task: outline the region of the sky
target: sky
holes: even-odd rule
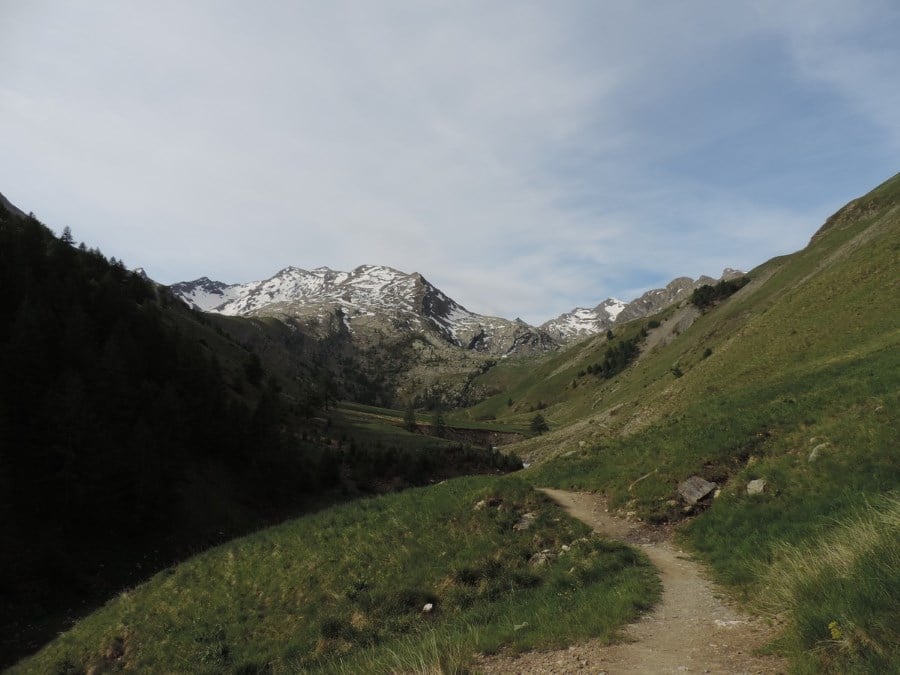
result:
[[[266,279],[285,267],[349,269],[371,263],[419,273],[471,311],[540,323],[577,306],[593,306],[610,296],[627,301],[678,276],[719,275],[724,267],[748,270],[767,259],[802,248],[828,215],[900,170],[900,4],[895,0],[661,1],[298,1],[158,0],[154,2],[0,0],[0,192],[58,232],[68,225],[75,237],[166,284],[205,276],[230,283]]]

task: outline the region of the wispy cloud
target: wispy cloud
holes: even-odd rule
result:
[[[374,262],[421,273],[471,309],[539,322],[579,304],[595,304],[609,295],[626,296],[681,274],[717,273],[725,266],[748,267],[801,246],[831,209],[890,174],[900,135],[896,47],[885,38],[897,27],[897,11],[888,4],[869,3],[851,15],[842,3],[809,6],[759,2],[741,9],[710,2],[604,7],[592,2],[426,3],[158,3],[148,6],[38,2],[0,8],[11,30],[0,49],[6,75],[0,90],[0,189],[53,226],[71,225],[77,236],[169,283],[206,274],[232,282],[268,276],[284,265],[348,267]]]

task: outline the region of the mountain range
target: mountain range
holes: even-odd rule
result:
[[[333,325],[331,319],[336,313],[349,331],[388,321],[394,328],[431,333],[447,343],[465,349],[500,355],[551,349],[568,342],[606,331],[618,322],[625,322],[653,314],[667,306],[684,299],[697,287],[718,281],[705,275],[699,278],[679,277],[663,288],[651,290],[629,303],[610,297],[592,308],[576,308],[536,327],[522,321],[482,315],[470,311],[430,283],[419,273],[405,273],[386,266],[364,265],[347,272],[321,267],[309,271],[289,266],[266,280],[235,284],[228,284],[205,277],[172,285],[171,290],[192,308],[229,316],[259,317],[270,316],[295,318],[314,329]],[[738,270],[725,269],[720,279],[730,279],[742,275]]]

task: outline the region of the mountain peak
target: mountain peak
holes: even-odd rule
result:
[[[513,321],[474,314],[432,285],[418,272],[408,274],[388,266],[365,264],[346,272],[320,267],[310,272],[290,266],[264,281],[230,285],[203,279],[172,285],[172,290],[188,304],[202,310],[228,315],[249,316],[291,316],[313,326],[329,325],[328,317],[340,311],[343,323],[353,334],[355,325],[373,324],[386,320],[392,326],[406,326],[407,330],[435,332],[445,341],[464,348],[502,354],[512,350],[551,349],[556,346],[544,333],[520,320]]]

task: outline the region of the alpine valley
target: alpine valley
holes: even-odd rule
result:
[[[417,274],[367,264],[349,272],[289,267],[262,281],[232,285],[203,278],[166,287],[43,224],[0,197],[0,664],[14,673],[306,673],[618,672],[697,672],[900,673],[900,177],[899,173],[819,223],[809,223],[809,244],[742,273],[727,268],[719,278],[679,279],[628,302],[610,298],[537,325],[473,313]]]

